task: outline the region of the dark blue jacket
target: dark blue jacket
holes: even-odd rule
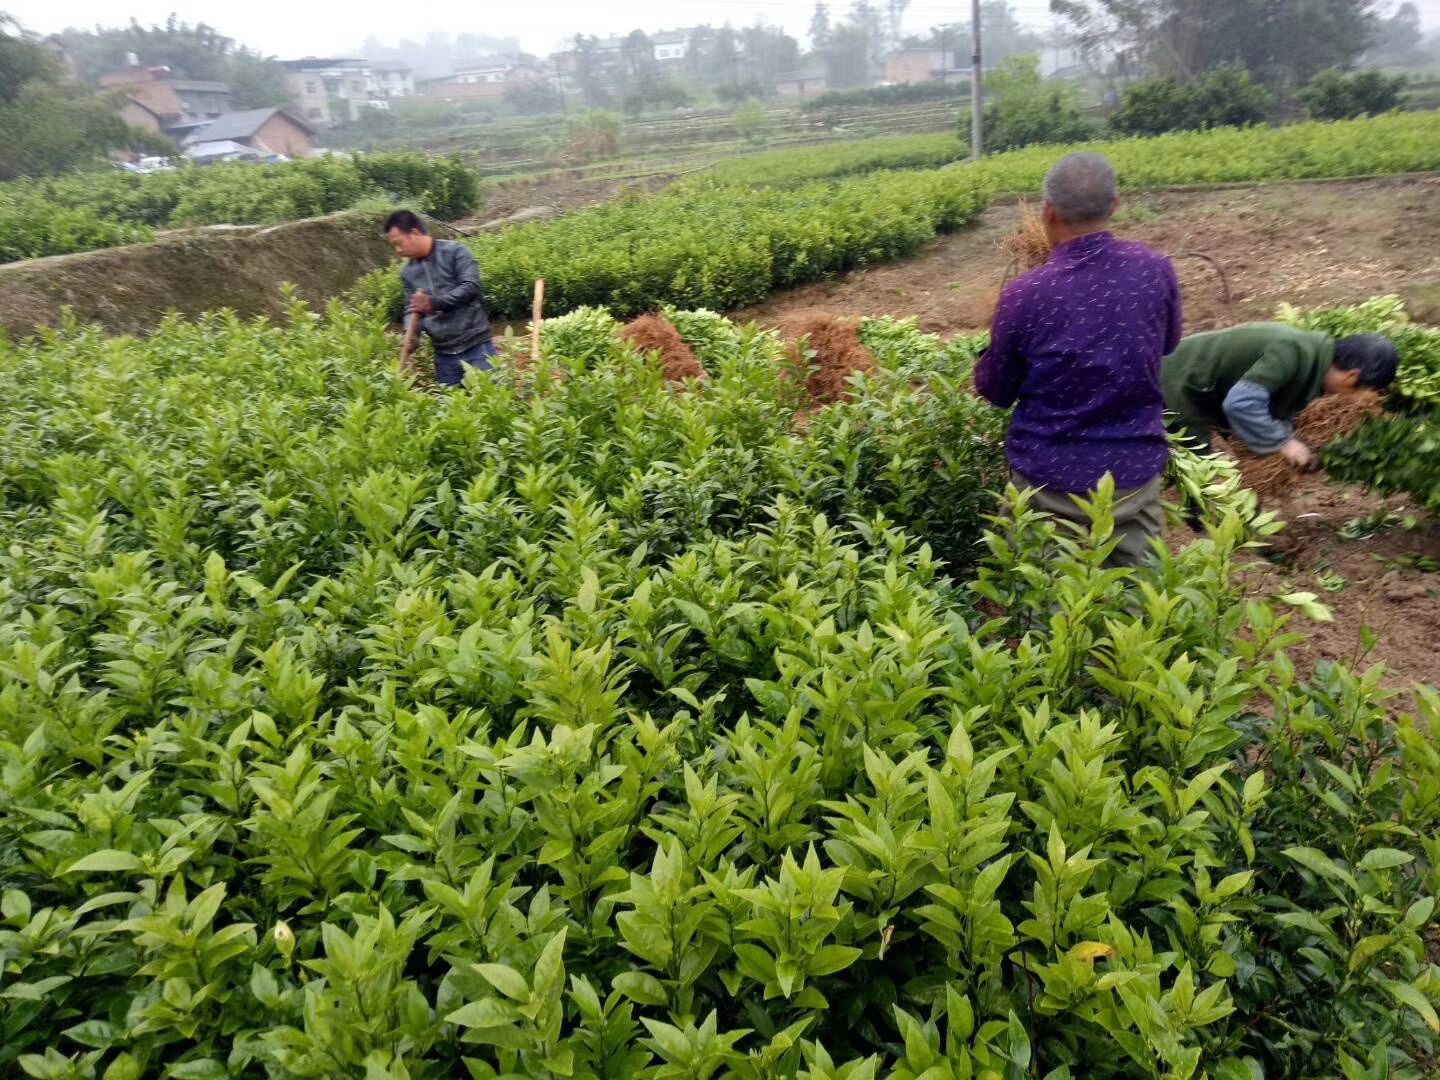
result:
[[[424,289],[434,309],[422,317],[421,327],[430,337],[437,352],[448,354],[462,352],[491,339],[491,327],[483,304],[477,263],[467,247],[459,242],[435,239],[428,257],[406,261],[401,271],[408,311],[409,302],[417,289]]]

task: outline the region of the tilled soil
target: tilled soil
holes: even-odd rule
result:
[[[1440,687],[1440,523],[1418,511],[1402,497],[1382,498],[1355,486],[1329,483],[1321,476],[1313,476],[1273,507],[1288,524],[1262,556],[1251,562],[1252,581],[1266,592],[1312,591],[1333,614],[1333,622],[1312,622],[1297,616],[1296,627],[1310,636],[1290,653],[1306,675],[1317,660],[1342,661],[1355,668],[1382,661],[1388,670],[1384,683],[1400,692],[1393,705],[1407,711],[1413,706],[1409,692],[1416,682]],[[1366,649],[1365,630],[1374,635],[1373,649]]]
[[[1418,319],[1440,322],[1440,175],[1326,184],[1282,184],[1208,191],[1176,191],[1126,196],[1116,222],[1117,234],[1152,245],[1174,257],[1186,306],[1186,331],[1213,329],[1231,322],[1270,318],[1281,301],[1304,305],[1352,301],[1400,291]],[[760,304],[734,313],[735,318],[773,325],[794,309],[819,309],[839,315],[914,315],[924,331],[946,334],[985,328],[1012,262],[1003,245],[1021,219],[1018,205],[993,205],[969,228],[933,241],[914,257],[777,294]],[[1221,279],[1210,260],[1218,262],[1229,282],[1233,303],[1226,303]]]

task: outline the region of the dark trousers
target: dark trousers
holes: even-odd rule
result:
[[[499,355],[492,340],[488,339],[461,352],[455,353],[435,353],[436,381],[443,386],[458,386],[463,382],[464,365],[468,365],[482,371],[493,371],[489,358]]]
[[[1150,539],[1161,535],[1164,521],[1163,508],[1161,500],[1162,477],[1158,475],[1141,487],[1115,490],[1113,513],[1114,536],[1119,543],[1107,561],[1108,566],[1140,566],[1152,557]],[[1010,481],[1019,489],[1037,488],[1031,500],[1031,506],[1059,518],[1089,527],[1089,518],[1068,493],[1037,486],[1012,468]]]

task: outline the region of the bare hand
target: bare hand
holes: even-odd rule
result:
[[[1284,459],[1297,468],[1303,471],[1313,470],[1317,463],[1314,453],[1300,440],[1292,438],[1280,448],[1278,452]]]
[[[413,313],[427,314],[432,312],[433,308],[431,300],[423,291],[419,291],[411,300],[409,310]]]

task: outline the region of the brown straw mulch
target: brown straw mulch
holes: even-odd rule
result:
[[[842,400],[848,396],[847,378],[855,372],[872,370],[875,366],[873,356],[859,340],[857,326],[853,323],[822,312],[804,312],[786,319],[779,327],[780,333],[789,342],[786,353],[792,367],[799,368],[807,362],[802,350],[807,349],[815,354],[808,360],[811,366],[806,379],[806,388],[811,401],[817,404],[826,404]]]
[[[1316,452],[1331,440],[1350,433],[1368,417],[1383,413],[1382,395],[1373,391],[1362,391],[1351,395],[1322,397],[1313,402],[1295,418],[1295,436]],[[1288,493],[1298,483],[1301,473],[1277,453],[1258,457],[1237,440],[1218,440],[1222,449],[1236,460],[1242,479],[1263,501],[1276,499]]]
[[[1216,446],[1235,461],[1243,483],[1252,490],[1265,503],[1287,494],[1296,484],[1302,473],[1277,453],[1261,456],[1257,456],[1238,440],[1220,437],[1215,440]]]
[[[635,319],[620,329],[620,337],[642,351],[653,352],[657,355],[665,380],[669,382],[681,382],[686,380],[707,378],[707,374],[677,329],[659,314],[646,314]]]
[[[1352,394],[1325,396],[1314,401],[1295,418],[1295,435],[1311,447],[1317,449],[1334,439],[1351,433],[1368,417],[1380,415],[1384,412],[1381,393],[1371,390],[1363,390]]]

